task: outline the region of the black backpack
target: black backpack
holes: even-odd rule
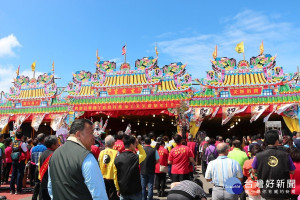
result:
[[[210,152],[210,153],[207,158],[208,163],[211,161],[215,160],[216,158],[214,154],[216,150],[216,147],[212,153],[209,147],[208,149]]]
[[[19,159],[21,155],[21,149],[22,141],[18,140],[17,140],[13,142],[12,147],[12,152],[11,157],[13,161],[19,161]]]

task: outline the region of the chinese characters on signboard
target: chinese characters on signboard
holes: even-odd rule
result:
[[[262,91],[262,87],[258,87],[260,88],[243,88],[233,89],[229,89],[231,96],[246,96],[250,95],[248,96],[255,95],[261,95]]]
[[[23,107],[28,106],[40,106],[41,102],[41,100],[33,100],[29,101],[22,101],[22,105]]]
[[[107,89],[108,96],[109,95],[117,95],[132,94],[140,94],[142,91],[142,87],[136,87],[132,88],[123,88]]]

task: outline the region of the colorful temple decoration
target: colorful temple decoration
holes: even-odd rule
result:
[[[37,116],[43,115],[42,120],[51,121],[52,119],[52,114],[68,113],[68,106],[65,104],[59,104],[60,100],[57,98],[63,91],[57,88],[57,86],[55,82],[54,73],[45,73],[41,75],[36,79],[31,77],[31,79],[27,76],[17,76],[13,81],[14,86],[10,88],[9,92],[3,95],[6,101],[0,105],[0,128],[4,128],[8,123],[10,121],[14,121],[14,132],[21,126],[24,121],[32,121],[36,123],[34,129],[36,129],[37,125],[36,121],[41,121],[38,123],[38,127],[42,121],[41,120],[37,120]]]
[[[55,83],[54,72],[41,74],[37,79],[17,75],[9,92],[3,95],[5,101],[0,104],[0,128],[4,128],[9,121],[14,121],[17,128],[23,122],[32,121],[32,127],[37,130],[42,121],[51,121],[52,130],[57,130],[64,122],[69,124],[77,117],[91,117],[100,113],[115,117],[122,115],[138,115],[167,114],[176,117],[178,126],[183,126],[182,119],[185,123],[190,125],[189,129],[195,134],[205,118],[222,117],[222,125],[226,124],[233,116],[249,114],[251,118],[250,122],[257,120],[263,113],[268,114],[264,121],[273,113],[283,115],[286,123],[299,128],[295,124],[300,114],[298,107],[300,96],[299,73],[292,74],[283,72],[283,68],[276,65],[276,57],[268,54],[263,54],[256,57],[251,57],[250,61],[242,60],[238,62],[233,58],[217,57],[212,61],[212,70],[207,72],[205,78],[193,80],[200,86],[199,91],[192,87],[192,76],[186,72],[186,65],[178,62],[158,67],[158,58],[146,57],[136,60],[134,68],[128,63],[122,63],[118,70],[115,62],[97,60],[95,72],[91,72],[83,70],[75,72],[67,86],[59,89]],[[187,108],[182,115],[178,113],[177,108],[184,102]]]
[[[98,61],[96,64],[96,69],[95,73],[81,71],[73,74],[73,81],[69,83],[67,88],[68,98],[75,111],[103,111],[101,112],[117,110],[149,110],[147,109],[159,110],[177,107],[180,101],[190,99],[190,95],[187,95],[191,88],[192,80],[190,75],[185,73],[185,66],[181,63],[175,63],[159,68],[157,64],[157,58],[149,57],[142,58],[135,61],[135,69],[131,69],[131,67],[128,63],[124,63],[120,66],[120,70],[116,71],[116,65],[114,62],[104,61]]]
[[[278,105],[292,105],[292,104],[300,101],[300,86],[298,83],[298,73],[292,74],[284,73],[282,67],[276,66],[276,56],[272,56],[268,54],[264,54],[256,57],[252,57],[249,62],[245,60],[242,60],[237,63],[235,59],[234,59],[216,57],[216,59],[211,61],[212,65],[212,70],[207,72],[206,78],[194,80],[200,85],[200,91],[195,92],[190,104],[196,111],[194,120],[198,122],[199,127],[205,116],[206,117],[214,113],[214,112],[223,118],[222,125],[226,124],[235,114],[250,114],[255,117],[251,117],[251,122],[254,121],[265,111],[270,113]],[[210,111],[208,115],[198,112],[204,112],[205,109],[207,114],[209,109]]]

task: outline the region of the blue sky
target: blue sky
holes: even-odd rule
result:
[[[1,90],[7,91],[15,74],[17,67],[21,66],[21,74],[32,75],[30,66],[35,60],[37,72],[50,72],[52,62],[55,61],[55,74],[63,79],[57,81],[59,86],[65,86],[72,77],[72,73],[81,70],[95,71],[96,49],[98,49],[102,60],[115,60],[119,67],[123,60],[121,49],[123,45],[127,43],[127,60],[133,68],[135,60],[147,56],[155,56],[154,47],[157,42],[159,54],[159,67],[179,60],[187,65],[187,71],[195,78],[205,77],[205,72],[211,69],[210,59],[216,43],[218,47],[218,56],[232,57],[241,60],[243,55],[235,53],[234,48],[239,41],[244,41],[246,59],[258,55],[260,42],[264,41],[265,53],[277,54],[277,65],[283,67],[285,72],[295,72],[300,59],[300,16],[299,12],[300,2],[296,1],[204,1],[179,1],[175,0],[145,1],[140,0],[114,1],[99,1],[94,0],[84,1],[67,0],[37,1],[14,1],[10,1],[0,1],[0,82]]]

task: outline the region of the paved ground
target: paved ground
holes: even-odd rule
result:
[[[9,190],[4,190],[6,191],[1,191],[0,197],[2,195],[7,197],[8,200],[31,200],[32,194],[30,193],[19,195],[11,195],[9,194]],[[201,173],[200,168],[201,167],[197,167],[196,174],[193,175],[198,178],[203,182],[204,190],[208,195],[209,192],[207,190],[213,186],[209,183],[208,184]],[[162,200],[166,200],[168,198],[164,197],[157,197],[157,192],[155,189],[154,194],[154,198]],[[169,191],[170,189],[170,183],[167,183],[167,190],[165,191]],[[212,200],[211,199],[209,194],[208,196],[208,200]],[[8,187],[8,185],[3,186],[6,187]]]

